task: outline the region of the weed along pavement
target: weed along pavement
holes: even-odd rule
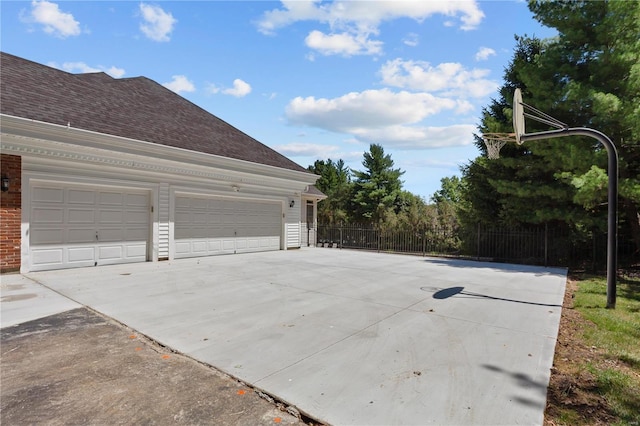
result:
[[[79,304],[121,323],[172,351],[213,367],[237,379],[253,390],[274,397],[275,401],[320,422],[338,425],[411,425],[542,424],[548,384],[558,329],[566,279],[565,269],[479,262],[321,248],[307,249],[31,273],[26,277]]]

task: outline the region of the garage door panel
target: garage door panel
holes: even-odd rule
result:
[[[119,259],[123,258],[123,248],[121,245],[107,246],[102,245],[98,249],[98,260],[108,260]]]
[[[185,257],[270,250],[280,250],[281,222],[282,208],[280,203],[269,203],[254,201],[219,198],[211,198],[207,199],[200,197],[178,196],[176,200],[175,223],[175,239],[176,257]],[[201,241],[206,241],[206,247],[201,246]]]
[[[203,225],[207,225],[207,216],[206,212],[198,211],[197,212],[193,212],[191,215],[191,223]]]
[[[91,205],[95,204],[96,196],[95,191],[91,190],[69,189],[67,191],[68,204],[91,204]]]
[[[64,223],[64,209],[60,208],[52,207],[50,208],[41,208],[33,209],[32,214],[32,220],[44,224],[57,224],[59,225]]]
[[[214,253],[221,251],[222,247],[222,241],[218,239],[214,239],[212,240],[208,240],[208,244],[207,249],[209,252]]]
[[[68,216],[68,223],[73,224],[93,224],[95,221],[95,210],[91,209],[68,208],[67,212]]]
[[[99,211],[98,224],[122,224],[124,220],[124,215],[122,210],[105,210],[103,209]]]
[[[54,265],[59,264],[63,262],[63,250],[60,248],[54,248],[50,249],[44,249],[39,251],[32,256],[32,260],[33,264],[38,265],[48,265],[52,264]]]
[[[97,241],[96,236],[96,231],[93,227],[84,229],[78,228],[68,229],[65,241],[71,243],[94,243]]]
[[[31,241],[35,241],[39,244],[61,244],[64,240],[64,231],[61,229],[31,229]]]
[[[123,241],[125,238],[125,233],[123,229],[118,229],[101,228],[98,230],[99,240],[101,243],[112,242]]]
[[[129,225],[138,224],[147,226],[148,222],[149,213],[145,210],[146,211],[132,211],[128,210],[124,212],[123,224],[124,223]]]
[[[146,211],[146,209],[149,203],[148,196],[145,194],[125,194],[125,205],[129,207],[138,207]]]
[[[235,251],[236,242],[235,244],[235,239],[223,239],[222,242],[223,247],[223,251],[228,252],[233,252],[234,249]]]
[[[208,245],[206,240],[202,239],[197,239],[199,240],[192,241],[192,249],[193,253],[206,254],[207,252]]]
[[[108,192],[100,191],[99,194],[99,201],[100,205],[105,206],[122,206],[123,204],[124,195],[120,192]]]
[[[176,257],[184,257],[190,252],[190,248],[191,244],[189,241],[176,241],[175,244]]]
[[[124,247],[126,256],[127,259],[141,262],[146,260],[147,249],[147,245],[145,241],[141,241],[137,244],[128,244]]]
[[[30,270],[42,270],[129,262],[134,261],[146,261],[150,235],[149,192],[144,190],[90,188],[77,185],[60,183],[57,188],[55,183],[35,184],[30,188],[31,198],[30,223]]]
[[[64,190],[55,188],[38,187],[32,190],[32,200],[41,203],[62,203],[64,200]]]
[[[139,228],[131,227],[125,227],[122,239],[124,241],[145,241],[148,237],[148,228],[144,227],[137,227]]]
[[[68,247],[66,251],[68,256],[68,263],[90,262],[94,262],[95,256],[95,247],[91,246],[77,246],[75,247]]]

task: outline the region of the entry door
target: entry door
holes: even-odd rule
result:
[[[216,197],[176,196],[175,201],[174,237],[175,243],[175,257],[180,258],[262,251],[276,250],[280,249],[282,222],[282,210],[281,203],[231,199]]]
[[[31,188],[29,251],[32,271],[136,262],[142,262],[147,260],[150,231],[150,197],[148,191],[125,190],[118,188],[100,188],[58,184],[34,184]]]

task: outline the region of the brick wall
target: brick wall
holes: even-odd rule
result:
[[[21,262],[20,256],[21,242],[21,157],[13,155],[0,154],[0,177],[9,177],[9,192],[0,192],[0,272],[10,272],[19,270]]]

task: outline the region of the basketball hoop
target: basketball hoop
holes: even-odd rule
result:
[[[506,143],[511,142],[515,142],[517,141],[515,133],[484,133],[482,136],[483,141],[487,149],[487,157],[490,159],[498,159],[500,150]]]
[[[571,128],[565,123],[523,102],[521,90],[517,87],[514,92],[513,103],[513,126],[514,130],[513,139],[520,145],[527,141],[531,141],[571,136],[587,136],[597,140],[607,149],[608,163],[608,208],[607,239],[607,303],[606,308],[614,309],[616,302],[617,258],[617,238],[618,158],[616,147],[609,137],[600,131],[584,127]],[[482,136],[487,148],[489,158],[497,158],[500,149],[504,144],[504,139],[486,134]],[[525,117],[556,129],[532,133],[526,133]]]

